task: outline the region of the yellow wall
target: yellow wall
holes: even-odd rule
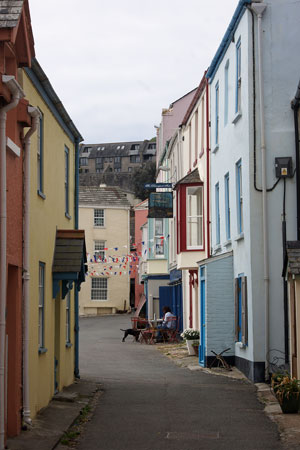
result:
[[[94,240],[101,240],[106,241],[106,246],[109,250],[106,252],[106,256],[116,257],[126,255],[130,253],[129,230],[129,209],[107,208],[101,208],[101,204],[97,208],[104,209],[105,221],[105,226],[100,228],[94,226],[94,208],[79,205],[79,228],[85,230],[87,254],[94,255]],[[129,270],[129,263],[126,269],[117,267],[120,263],[111,263],[105,264],[100,263],[89,265],[89,269],[93,268],[98,275],[106,267],[113,266],[112,270],[107,271],[113,273],[123,271],[122,275],[108,275],[108,296],[107,300],[91,300],[91,279],[90,275],[82,286],[79,295],[79,299],[80,315],[94,315],[115,313],[117,309],[124,310],[124,301],[126,301],[126,309],[128,309],[130,303],[129,298],[130,287]],[[118,247],[117,251],[111,250]]]
[[[54,252],[56,229],[74,229],[74,199],[75,147],[33,85],[24,71],[19,74],[19,81],[22,85],[30,104],[37,107],[44,113],[44,188],[45,200],[37,194],[37,132],[31,137],[30,171],[31,192],[30,199],[30,358],[29,362],[30,372],[30,402],[32,418],[38,410],[47,405],[54,393],[55,317],[55,302],[57,302],[58,311],[60,319],[60,337],[59,390],[65,385],[71,384],[73,380],[74,364],[74,288],[71,293],[71,339],[72,347],[66,349],[65,340],[65,310],[66,300],[52,299],[52,265]],[[45,287],[44,340],[47,351],[41,354],[38,353],[38,344],[39,262],[45,263]],[[65,169],[65,144],[69,150],[69,208],[71,219],[66,218],[65,213],[64,173]],[[57,326],[56,337],[59,335]]]

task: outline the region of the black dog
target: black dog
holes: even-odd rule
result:
[[[129,335],[130,335],[134,336],[136,341],[138,341],[139,336],[140,334],[140,330],[130,329],[125,329],[127,330],[121,329],[119,330],[124,331],[124,336],[122,340],[122,342],[125,342],[126,337]]]

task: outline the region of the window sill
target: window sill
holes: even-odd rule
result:
[[[241,349],[246,349],[247,347],[247,345],[241,342],[236,342],[236,346]]]
[[[232,121],[233,124],[236,124],[242,116],[242,112],[240,111],[238,112],[237,112],[233,120]]]
[[[229,239],[222,244],[224,245],[222,246],[227,247],[232,245],[232,243],[231,239]]]
[[[107,227],[103,226],[98,226],[94,225],[94,228],[99,229],[104,229]]]
[[[221,246],[222,245],[218,244],[217,245],[213,247],[213,254],[215,254],[221,251]]]
[[[74,345],[70,342],[67,342],[65,346],[67,347],[65,348],[70,348]]]
[[[43,354],[47,352],[48,350],[48,349],[44,347],[40,347],[38,350],[39,355],[40,354]]]
[[[65,217],[70,220],[73,218],[67,213],[65,213]]]
[[[212,153],[216,153],[217,152],[219,148],[219,144],[215,144],[217,145],[213,148]]]
[[[45,194],[41,191],[39,190],[37,190],[37,192],[38,196],[39,196],[43,199],[45,200],[46,198]]]
[[[236,241],[240,241],[240,240],[244,239],[244,233],[242,232],[237,236],[236,236],[234,240]]]

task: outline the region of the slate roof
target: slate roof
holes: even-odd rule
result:
[[[24,0],[0,0],[0,28],[12,28],[16,27],[19,21],[23,6],[23,4]]]
[[[84,230],[57,230],[55,248],[52,272],[56,273],[63,272],[75,272],[79,273],[81,271],[83,264],[86,264],[85,235]]]
[[[286,245],[286,257],[285,259],[283,275],[287,272],[293,275],[300,275],[300,241],[288,241]]]
[[[179,186],[177,185],[185,184],[200,183],[201,181],[197,167],[196,169],[195,169],[176,183],[175,187]]]
[[[130,204],[126,196],[119,187],[115,186],[97,187],[99,186],[80,186],[79,191],[79,205],[91,205],[101,207],[122,207],[126,209],[130,208]]]
[[[126,156],[142,154],[156,154],[156,149],[151,149],[147,148],[156,141],[143,140],[145,141],[120,142],[112,143],[108,143],[86,144],[82,145],[80,149],[80,156],[85,157],[87,152],[90,159],[91,158],[103,157]],[[140,145],[138,150],[133,150],[132,147],[136,145]],[[87,148],[90,148],[89,152],[83,151]]]

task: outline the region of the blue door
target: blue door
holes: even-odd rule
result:
[[[205,335],[205,268],[204,266],[200,268],[200,337],[199,358],[199,364],[204,367],[205,367],[206,363],[205,358],[206,340]]]
[[[162,308],[165,306],[169,306],[173,313],[173,304],[172,287],[170,286],[160,286],[159,289],[159,302],[160,316],[162,319],[163,315]]]

